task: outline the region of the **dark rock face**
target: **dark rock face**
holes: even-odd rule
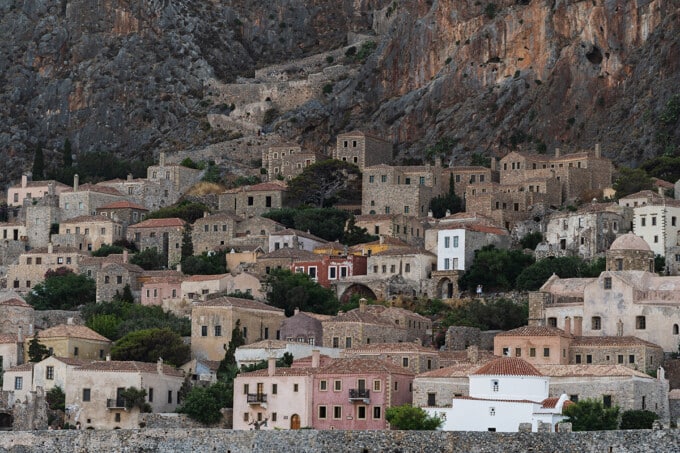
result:
[[[321,96],[280,115],[295,116],[295,121],[279,125],[278,132],[286,138],[302,137],[301,142],[311,149],[322,149],[335,134],[356,127],[378,132],[395,140],[402,156],[422,157],[424,148],[447,136],[455,143],[447,157],[464,158],[474,151],[499,156],[514,147],[533,151],[560,146],[568,150],[602,143],[604,154],[629,164],[678,148],[680,129],[667,126],[665,135],[659,133],[659,118],[680,83],[680,38],[676,0],[517,2],[507,0],[493,5],[471,1],[393,2],[386,0],[341,1],[313,0],[206,2],[183,0],[60,0],[0,0],[0,159],[9,166],[0,176],[2,186],[30,168],[36,143],[43,143],[48,163],[68,136],[75,152],[112,151],[126,157],[163,151],[198,149],[226,138],[205,119],[214,107],[204,86],[208,78],[231,84],[239,77],[252,77],[256,69],[332,50],[346,44],[348,33],[381,33],[373,38],[377,48],[361,63],[354,62],[356,74],[335,83],[332,96]]]

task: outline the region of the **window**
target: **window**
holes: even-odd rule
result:
[[[404,206],[404,213],[407,214],[409,213],[409,206]]]
[[[370,175],[369,178],[369,183],[374,183],[374,175]]]
[[[611,408],[612,404],[612,399],[611,395],[603,395],[603,406],[606,408]]]
[[[402,360],[402,366],[404,367],[408,367],[409,365],[409,361],[408,357],[403,357]]]
[[[635,355],[631,354],[628,359],[629,364],[634,364],[635,362]]]
[[[116,276],[117,285],[118,284],[122,284],[122,276]]]
[[[358,406],[357,409],[357,419],[361,420],[365,420],[366,418],[366,406]]]
[[[79,354],[79,349],[78,347],[74,347],[74,351],[73,353],[76,358]]]
[[[543,355],[545,357],[549,357],[550,355],[550,348],[544,348]]]
[[[575,357],[575,363],[577,364],[581,364],[582,362],[582,358],[581,354],[576,354]]]
[[[243,387],[243,394],[248,394],[249,392],[249,384],[244,384]]]
[[[167,400],[168,404],[172,404],[173,400],[173,394],[172,390],[169,390],[168,393],[168,398]]]
[[[267,207],[271,207],[272,205],[272,197],[270,196],[266,196],[265,201],[265,206]]]
[[[63,264],[64,262],[64,261],[63,257],[58,257],[57,259],[57,263],[59,264]]]
[[[679,328],[678,324],[674,324],[673,327],[673,335],[678,335],[680,332],[679,333]]]
[[[654,235],[653,241],[654,243],[658,243],[658,235]]]
[[[322,391],[328,391],[327,380],[321,380],[319,383],[319,390]]]
[[[385,183],[386,181],[387,183],[387,176],[385,175],[381,175],[381,182]]]
[[[247,198],[247,202],[248,206],[253,206],[254,202],[254,200],[252,196],[250,196]]]
[[[419,183],[420,185],[424,185],[425,183],[425,178],[424,176],[420,176],[419,179]]]
[[[342,417],[342,406],[333,406],[333,419],[341,419]]]
[[[40,257],[36,257],[36,262],[35,260],[36,265],[41,265],[42,263],[42,258]]]
[[[641,219],[641,226],[646,226],[646,219],[647,218],[643,217]]]
[[[515,348],[515,356],[517,357],[521,357],[521,348]]]
[[[351,348],[352,346],[352,338],[350,337],[346,337],[345,348]]]
[[[645,316],[636,316],[636,329],[641,330],[647,329],[646,328],[646,320]]]
[[[89,402],[91,399],[91,389],[89,388],[84,388],[82,391],[82,401],[85,402]]]
[[[495,411],[495,407],[490,407],[489,410],[489,414],[490,416],[494,416],[496,415]]]
[[[548,321],[548,326],[551,327],[557,327],[557,318],[555,317],[550,317],[546,320]]]
[[[247,327],[243,327],[243,337],[246,338],[247,336]]]
[[[46,379],[49,380],[53,380],[54,378],[54,367],[52,366],[47,366],[46,369]]]
[[[536,357],[536,348],[532,348],[534,347],[530,348],[529,355],[531,357]]]
[[[448,236],[444,238],[444,247],[446,248],[450,248],[450,236],[449,238]]]
[[[214,336],[218,337],[221,336],[221,325],[218,325],[214,326]]]
[[[373,419],[381,419],[381,407],[379,406],[374,406],[373,409]]]
[[[499,390],[499,381],[497,380],[493,380],[491,381],[492,387],[492,391],[494,392],[498,392]]]
[[[398,391],[398,382],[394,382],[394,391]]]
[[[23,377],[18,376],[16,377],[15,378],[15,382],[14,389],[17,390],[21,390],[23,386]]]
[[[208,334],[208,326],[204,326],[206,325],[202,326],[201,327],[201,335],[202,337],[206,337]]]
[[[605,277],[604,280],[604,289],[612,289],[612,281],[611,277]]]
[[[591,319],[591,329],[594,330],[601,330],[601,317],[597,316],[593,316]]]
[[[378,392],[382,391],[381,390],[381,380],[374,380],[373,383],[373,391]]]
[[[278,386],[275,382],[274,384],[273,382],[272,387],[271,393],[273,394],[277,394],[278,388]]]
[[[428,393],[427,396],[427,406],[432,407],[436,406],[436,393]]]
[[[342,389],[342,384],[341,380],[334,380],[334,391],[336,392],[340,392]]]
[[[651,222],[652,226],[656,226],[657,222],[657,220],[656,216],[652,216],[651,218]]]
[[[335,266],[330,266],[328,270],[328,278],[333,280],[336,279],[337,279],[337,267]]]
[[[293,385],[293,390],[294,392],[298,392],[299,390],[299,383],[298,385],[297,383]]]
[[[321,419],[326,419],[327,415],[327,407],[325,406],[319,406],[318,409],[318,418]]]
[[[617,363],[619,364],[623,364],[624,362],[624,356],[620,354],[617,357]]]
[[[271,414],[271,418],[272,422],[276,422],[277,420],[277,414],[278,413],[274,412]]]
[[[444,270],[449,270],[450,268],[450,260],[449,258],[445,258],[444,261]]]
[[[333,337],[332,342],[333,348],[339,348],[339,338],[337,337]]]
[[[590,354],[586,355],[586,363],[588,364],[592,364],[593,360],[592,356],[593,355]]]
[[[459,246],[459,238],[458,236],[454,236],[453,239],[453,247],[456,248]]]

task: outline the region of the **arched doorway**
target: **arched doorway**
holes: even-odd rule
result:
[[[340,298],[341,303],[347,303],[353,295],[357,294],[369,300],[378,300],[375,294],[368,286],[361,284],[351,284],[344,292]]]
[[[290,429],[295,430],[301,429],[300,428],[300,417],[298,414],[294,414],[291,416]]]
[[[441,299],[449,299],[453,297],[454,289],[454,284],[452,280],[448,278],[443,278],[438,282],[438,287],[437,296]]]

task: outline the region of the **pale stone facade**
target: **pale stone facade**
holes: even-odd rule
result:
[[[79,359],[84,360],[104,360],[110,351],[112,343],[109,339],[84,326],[67,324],[63,324],[37,332],[37,337],[41,344],[48,348],[51,354],[58,357]],[[24,351],[25,355],[24,359],[28,362],[28,348],[32,337],[26,337],[24,341]]]
[[[312,251],[316,248],[320,247],[327,243],[327,241],[308,232],[292,229],[283,229],[285,230],[276,231],[269,234],[269,253],[282,248],[288,248]]]
[[[345,358],[355,357],[367,359],[371,358],[390,362],[396,366],[404,368],[416,374],[425,372],[439,368],[439,354],[433,349],[420,346],[419,342],[403,342],[401,343],[390,343],[363,345],[344,350],[342,354]]]
[[[291,144],[282,144],[269,147],[267,151],[262,153],[262,168],[266,169],[267,178],[270,182],[281,178],[289,180],[301,174],[306,167],[328,158],[328,156],[314,152],[304,152],[300,146]]]
[[[31,174],[23,174],[20,185],[10,186],[7,190],[7,206],[23,206],[26,199],[31,204],[34,200],[38,200],[49,194],[50,186],[53,188],[55,194],[58,195],[69,188],[69,186],[57,181],[52,180],[32,181]]]
[[[40,248],[34,249],[21,255],[18,263],[9,266],[7,279],[9,288],[19,292],[27,292],[36,284],[44,281],[45,273],[49,270],[55,270],[61,267],[65,267],[77,273],[79,271],[78,266],[80,260],[86,252],[70,247],[54,247],[50,244],[45,248]]]
[[[97,215],[101,215],[122,223],[125,229],[124,234],[125,234],[127,226],[137,223],[144,220],[149,211],[147,208],[138,204],[128,201],[121,201],[108,204],[100,207],[96,209]]]
[[[499,172],[494,168],[490,168],[478,166],[455,166],[444,169],[442,174],[441,187],[442,193],[449,193],[450,176],[453,175],[454,185],[454,191],[457,196],[464,200],[468,185],[482,184],[492,182],[499,182]],[[492,159],[492,164],[495,168],[495,159]]]
[[[147,181],[161,184],[163,191],[162,198],[156,201],[157,205],[149,207],[146,203],[138,201],[137,202],[146,206],[151,210],[161,206],[174,204],[183,195],[194,185],[200,181],[203,173],[201,170],[186,167],[176,164],[167,163],[165,153],[161,152],[159,156],[159,164],[147,167]],[[169,182],[170,186],[166,188],[161,181]]]
[[[0,293],[0,311],[4,315],[0,317],[0,334],[16,335],[21,331],[25,336],[30,332],[34,323],[34,309],[22,298],[15,293],[9,292],[5,293]]]
[[[192,239],[194,254],[199,255],[204,252],[220,250],[225,248],[231,243],[231,239],[235,236],[236,226],[238,222],[242,219],[232,214],[224,213],[219,213],[211,215],[205,213],[204,217],[196,220],[192,226]]]
[[[337,160],[349,162],[358,166],[363,172],[366,167],[382,164],[388,164],[392,162],[392,144],[386,140],[371,134],[359,131],[345,133],[337,135],[336,147],[333,151],[332,158]]]
[[[400,214],[376,214],[374,215],[361,215],[355,216],[355,225],[360,228],[365,228],[368,234],[378,236],[396,238],[405,242],[412,246],[422,247],[424,243],[425,232],[428,226],[426,222],[419,218],[408,215]]]
[[[678,275],[680,271],[680,201],[666,198],[632,208],[634,212],[633,226],[635,234],[643,238],[649,245],[653,253],[666,258],[666,272],[671,275]]]
[[[233,189],[228,190],[219,195],[219,210],[223,212],[240,216],[244,218],[259,216],[271,210],[285,207],[287,186],[283,181],[273,181],[249,186],[243,186]]]
[[[19,341],[19,336],[14,334],[0,334],[0,376],[5,370],[23,363],[23,341]]]
[[[129,226],[127,230],[127,239],[135,244],[136,248],[141,251],[152,248],[154,249],[166,258],[168,268],[173,267],[181,261],[181,252],[182,238],[185,226],[184,220],[177,218],[165,218],[161,219],[148,219],[142,222]]]
[[[97,250],[104,244],[110,245],[119,240],[124,238],[123,224],[101,215],[86,215],[68,219],[61,222],[59,226],[59,233],[56,238],[53,235],[53,242],[71,246],[79,249],[91,251]]]
[[[89,215],[96,215],[96,209],[113,202],[121,201],[125,200],[124,195],[114,188],[103,186],[88,184],[79,185],[79,176],[75,174],[73,188],[63,191],[59,197],[59,205],[61,212],[61,221],[77,217]]]
[[[396,248],[375,253],[368,257],[367,270],[367,275],[376,277],[387,278],[399,276],[408,281],[415,282],[419,292],[424,291],[420,284],[430,278],[432,270],[436,269],[437,256],[423,249],[411,248]]]
[[[232,331],[239,321],[246,344],[261,340],[272,339],[278,339],[280,335],[279,329],[284,316],[284,311],[258,301],[229,297],[221,297],[205,301],[194,303],[191,314],[191,340],[192,356],[203,359],[214,360],[222,360],[231,338]]]
[[[475,256],[475,252],[485,246],[492,245],[499,249],[509,249],[511,240],[507,230],[481,223],[459,223],[455,221],[448,222],[443,220],[427,231],[425,243],[427,250],[437,256],[436,269],[444,271],[451,270],[467,270],[472,264]]]

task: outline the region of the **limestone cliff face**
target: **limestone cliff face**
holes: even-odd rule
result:
[[[0,183],[18,179],[20,172],[30,168],[34,146],[41,141],[47,150],[59,149],[68,136],[75,151],[110,150],[127,156],[169,150],[201,149],[229,138],[230,133],[217,127],[231,101],[209,91],[212,85],[234,83],[240,77],[249,77],[249,88],[257,84],[256,70],[336,50],[334,63],[353,67],[334,81],[332,93],[305,100],[280,112],[282,120],[261,126],[286,138],[302,137],[303,145],[321,150],[336,133],[357,127],[393,137],[402,156],[422,157],[424,148],[448,137],[453,144],[447,157],[464,160],[472,152],[501,155],[514,147],[528,150],[589,147],[601,141],[604,153],[630,165],[646,157],[678,149],[680,127],[666,124],[661,132],[658,119],[680,84],[679,0],[532,0],[485,2],[470,0],[339,0],[284,0],[274,3],[263,0],[204,1],[174,0],[0,0],[0,159],[10,164]],[[341,60],[349,35],[370,35],[377,47],[364,62]],[[298,70],[290,65],[283,76],[294,78]],[[247,135],[261,127],[257,125],[240,131]],[[250,112],[237,106],[245,121]],[[274,102],[266,97],[252,102]]]

